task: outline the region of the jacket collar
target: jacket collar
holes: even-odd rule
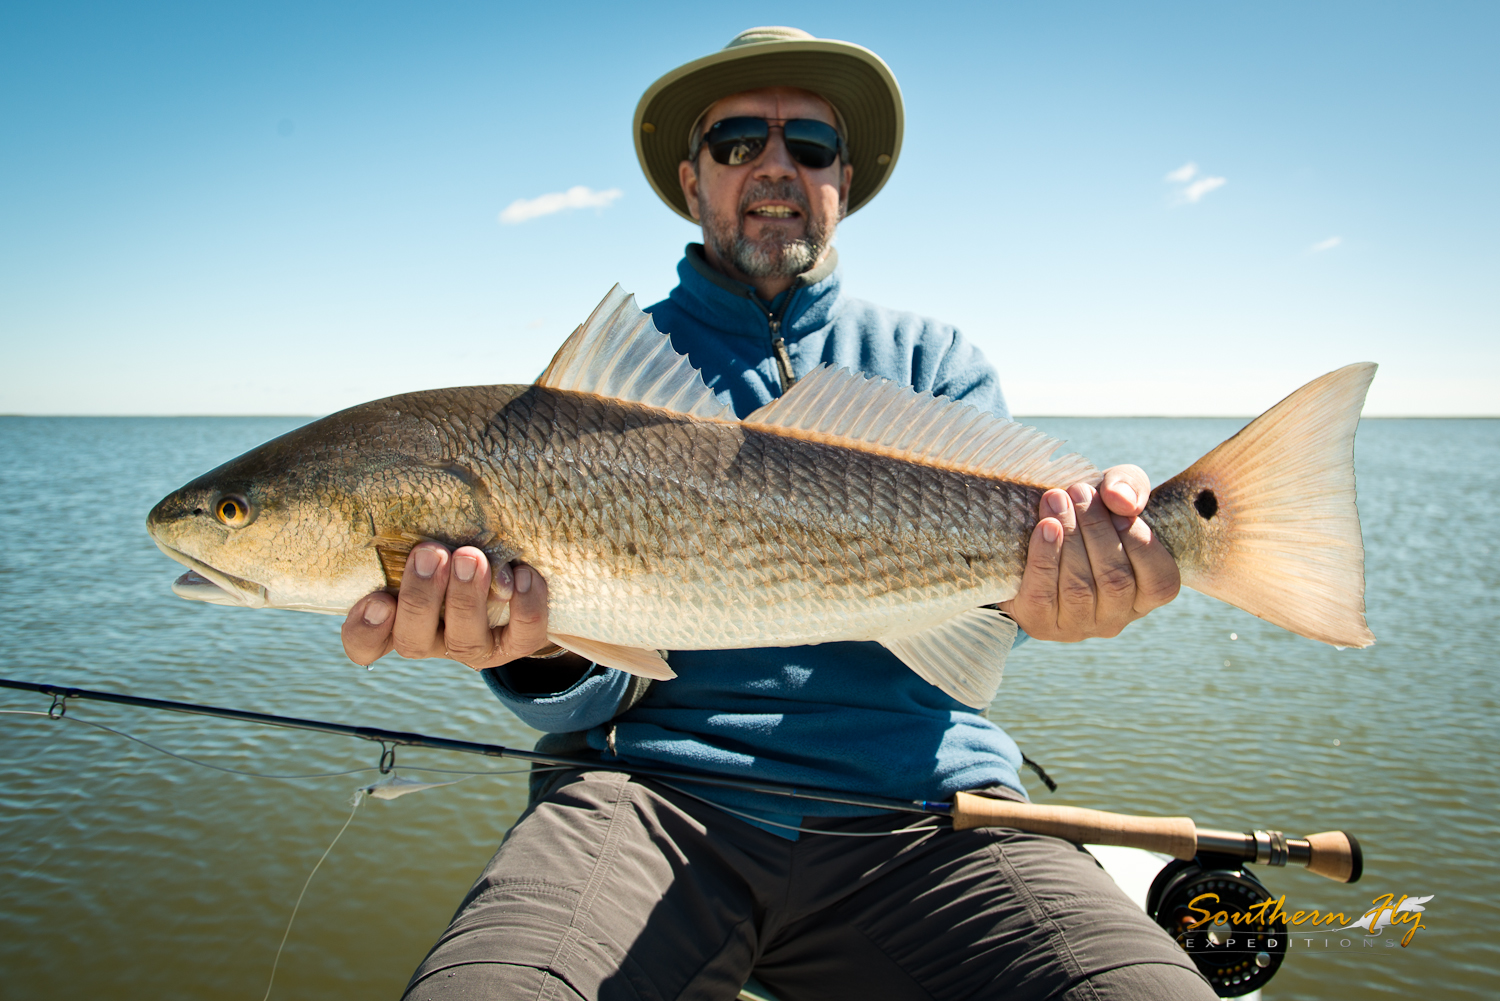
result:
[[[781,337],[793,340],[830,322],[840,303],[841,293],[837,249],[830,248],[824,260],[815,268],[799,276],[793,286],[768,305],[758,298],[753,286],[733,280],[712,267],[707,261],[701,244],[693,243],[686,246],[684,259],[678,265],[679,285],[669,295],[670,300],[700,322],[726,335],[754,338],[763,342],[768,335],[768,313],[781,311],[782,315]]]

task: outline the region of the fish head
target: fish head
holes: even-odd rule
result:
[[[357,599],[385,585],[385,577],[370,542],[369,518],[357,490],[341,489],[330,482],[329,471],[308,463],[273,469],[254,451],[197,478],[163,498],[148,515],[147,528],[160,550],[189,569],[173,585],[174,592],[187,599],[248,607],[275,607],[334,613],[347,610]]]
[[[459,545],[492,540],[474,493],[476,480],[450,452],[432,419],[409,414],[398,397],[358,407],[312,423],[266,443],[202,475],[162,499],[148,514],[147,529],[162,552],[189,569],[172,586],[179,597],[219,604],[343,614],[365,595],[393,585],[379,547],[396,539],[398,567],[414,542],[427,538]]]

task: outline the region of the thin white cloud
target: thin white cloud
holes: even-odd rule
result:
[[[1226,178],[1218,176],[1200,178],[1185,187],[1182,191],[1182,198],[1189,203],[1198,203],[1206,194],[1223,186],[1228,183]]]
[[[1193,162],[1189,162],[1165,175],[1164,180],[1171,183],[1185,183],[1191,180],[1196,174],[1198,170],[1197,164]]]
[[[549,193],[530,199],[518,199],[501,211],[498,218],[501,224],[515,224],[566,210],[585,208],[604,208],[623,195],[621,189],[611,189],[596,191],[580,184],[562,192]]]
[[[1320,253],[1334,248],[1340,245],[1342,241],[1341,236],[1334,236],[1311,245],[1308,249],[1308,253]]]
[[[1164,182],[1179,186],[1176,191],[1174,200],[1175,204],[1197,203],[1206,195],[1228,183],[1227,178],[1220,176],[1200,176],[1199,168],[1196,162],[1189,161],[1178,168],[1167,173],[1163,178]]]

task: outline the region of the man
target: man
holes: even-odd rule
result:
[[[550,777],[413,978],[409,998],[733,998],[751,971],[785,1001],[807,998],[1212,998],[1185,955],[1130,902],[1085,852],[1060,840],[996,829],[958,832],[912,818],[812,802],[788,816],[784,800],[709,787],[638,781],[616,772],[572,772]],[[637,149],[649,179],[671,207],[701,224],[704,239],[679,266],[680,285],[651,311],[656,323],[740,417],[785,392],[800,375],[825,362],[895,379],[1007,416],[995,372],[954,328],[843,296],[832,241],[838,221],[878,192],[900,152],[901,94],[883,61],[860,47],[780,28],[745,31],[726,48],[666,75],[644,96],[636,117]],[[398,600],[377,592],[352,610],[343,630],[348,656],[364,665],[392,649],[408,657],[447,656],[481,670],[494,693],[528,723],[612,762],[651,764],[876,795],[940,799],[967,788],[1022,799],[1019,750],[997,726],[922,680],[876,643],[670,654],[678,679],[652,686],[552,649],[546,638],[546,582],[527,565],[490,567],[481,550],[424,544],[412,551]],[[1176,567],[1139,518],[1149,484],[1136,466],[1109,469],[1097,491],[1085,483],[1045,494],[1020,593],[1002,606],[1031,638],[1067,641],[1112,634],[1176,594]],[[491,579],[512,604],[509,625],[491,630],[483,612]]]

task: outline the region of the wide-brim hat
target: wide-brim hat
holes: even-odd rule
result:
[[[885,184],[899,157],[904,127],[904,109],[900,87],[888,66],[873,51],[849,42],[817,38],[800,29],[785,27],[758,27],[740,33],[721,50],[669,71],[646,90],[635,111],[633,130],[638,159],[655,192],[678,214],[693,221],[680,187],[679,164],[689,156],[690,131],[702,113],[715,101],[743,91],[780,86],[804,89],[820,95],[836,109],[842,119],[853,173],[847,211],[852,213],[869,201]]]

